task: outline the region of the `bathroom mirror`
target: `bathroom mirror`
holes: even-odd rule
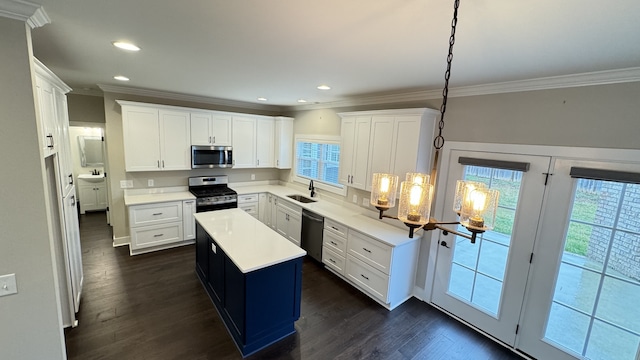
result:
[[[80,151],[81,167],[104,166],[103,157],[103,149],[102,138],[98,136],[78,136],[78,139]]]

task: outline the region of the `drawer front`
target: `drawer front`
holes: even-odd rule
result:
[[[240,204],[239,203],[238,208],[243,210],[249,214],[257,218],[258,214],[258,204],[256,203],[252,204]]]
[[[179,222],[171,224],[133,228],[131,230],[131,244],[134,249],[150,247],[155,246],[182,241],[183,237],[183,231],[182,222]]]
[[[389,246],[355,231],[350,231],[348,238],[348,254],[352,255],[386,274],[390,274],[391,256],[392,248]]]
[[[322,261],[324,264],[340,274],[340,275],[344,275],[345,267],[345,258],[337,254],[330,248],[324,245],[322,253]]]
[[[324,227],[324,229],[333,233],[338,236],[343,238],[346,239],[347,237],[348,228],[346,226],[327,218],[325,218]]]
[[[182,201],[177,202],[131,206],[129,209],[129,224],[131,227],[140,226],[144,226],[175,221],[182,221]]]
[[[387,304],[389,277],[361,261],[350,255],[348,255],[346,263],[346,277],[360,287],[383,302]]]
[[[323,234],[323,245],[328,248],[329,248],[342,257],[346,257],[346,241],[344,238],[340,237],[329,231],[325,231]]]
[[[258,202],[259,200],[258,194],[248,194],[244,195],[238,195],[237,198],[238,204],[253,202]]]

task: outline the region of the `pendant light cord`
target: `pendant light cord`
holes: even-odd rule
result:
[[[453,49],[455,41],[455,35],[457,23],[458,10],[460,1],[458,0],[454,0],[454,9],[453,18],[451,24],[451,34],[449,40],[449,47],[447,59],[447,68],[445,74],[445,83],[442,94],[443,96],[443,101],[440,108],[440,112],[441,114],[438,128],[439,128],[438,134],[434,139],[433,144],[437,151],[443,147],[445,141],[442,135],[442,131],[444,127],[444,118],[446,110],[448,95],[448,91],[450,74],[453,57]]]

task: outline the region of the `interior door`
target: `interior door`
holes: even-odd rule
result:
[[[640,358],[640,309],[637,304],[640,297],[640,197],[640,164],[629,164],[559,159],[555,161],[543,214],[539,240],[535,248],[536,258],[533,264],[525,309],[523,313],[523,328],[518,340],[518,348],[539,359],[602,359],[631,360]]]
[[[439,180],[446,184],[444,221],[457,221],[456,215],[452,212],[456,180],[461,179],[483,182],[491,188],[501,190],[495,229],[479,234],[475,244],[460,236],[440,235],[436,263],[436,274],[432,296],[433,303],[505,343],[511,345],[515,343],[517,327],[522,305],[541,206],[545,188],[545,181],[550,162],[550,157],[462,151],[452,150],[448,166],[443,166],[445,178]],[[479,165],[463,165],[459,163],[464,157]],[[463,227],[459,226],[458,231],[467,232]]]

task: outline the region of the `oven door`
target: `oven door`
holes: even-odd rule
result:
[[[228,146],[194,146],[191,147],[191,156],[192,162],[191,166],[193,169],[202,168],[229,168],[233,166],[232,147]]]

